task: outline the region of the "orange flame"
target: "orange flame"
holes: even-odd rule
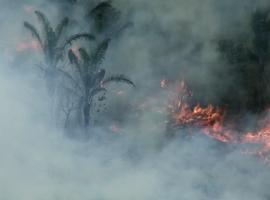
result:
[[[186,83],[183,81],[177,83],[172,95],[170,99],[167,107],[170,114],[170,126],[177,128],[196,128],[200,129],[202,133],[214,139],[225,143],[244,144],[254,144],[260,146],[254,150],[247,150],[246,154],[247,153],[257,155],[263,158],[265,161],[270,162],[270,119],[266,117],[260,127],[259,130],[254,132],[240,133],[232,128],[228,128],[225,124],[224,120],[226,116],[226,110],[222,108],[216,106],[210,105],[203,107],[198,104],[192,107],[189,103],[189,101],[192,96],[192,94],[189,90]],[[236,134],[242,135],[241,137]],[[270,113],[270,110],[266,111]]]

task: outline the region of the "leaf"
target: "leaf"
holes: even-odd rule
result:
[[[27,22],[24,22],[24,27],[29,30],[32,35],[39,43],[42,48],[43,46],[42,41],[40,36],[38,32],[34,26]]]
[[[76,55],[75,54],[71,48],[68,52],[68,57],[71,64],[76,64],[77,66],[78,62],[78,59]]]
[[[105,57],[106,51],[107,51],[110,40],[111,39],[105,39],[104,41],[100,43],[96,49],[94,51],[91,56],[91,64],[95,66],[100,65],[104,59]]]
[[[70,61],[70,63],[74,65],[78,71],[81,78],[83,77],[83,74],[79,63],[79,59],[73,51],[71,48],[68,52],[68,57]]]
[[[45,15],[40,11],[35,11],[35,13],[37,16],[43,27],[43,30],[45,34],[46,39],[49,40],[50,40],[50,37],[54,36],[55,38],[55,33],[54,33],[49,21]]]
[[[92,16],[92,17],[99,14],[99,13],[103,13],[103,12],[107,10],[105,9],[111,9],[113,8],[111,4],[111,1],[109,0],[108,1],[104,1],[98,4],[90,11],[88,15]]]
[[[111,0],[107,0],[100,3],[91,10],[90,11],[87,16],[91,17],[94,21],[95,29],[99,32],[104,31],[104,28],[105,30],[107,24],[112,20],[115,22],[119,19],[120,13],[119,11],[112,6]]]
[[[128,84],[134,87],[136,87],[134,83],[128,78],[121,74],[119,75],[114,75],[109,77],[102,81],[102,84],[105,85],[112,82],[120,82]]]
[[[84,64],[88,64],[88,63],[90,59],[90,58],[86,50],[87,49],[81,48],[79,48],[79,50],[80,56]]]
[[[69,22],[69,19],[66,17],[60,22],[61,23],[57,25],[55,32],[56,36],[56,39],[58,42],[62,34],[64,29],[68,26]]]
[[[80,34],[76,34],[69,37],[65,42],[63,46],[64,49],[67,45],[71,45],[72,43],[73,42],[80,39],[93,40],[96,38],[91,34],[87,33],[78,33]]]

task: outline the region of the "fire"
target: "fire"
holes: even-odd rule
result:
[[[193,128],[199,129],[201,133],[202,133],[214,139],[224,143],[245,144],[252,144],[258,147],[254,150],[246,150],[246,153],[257,155],[261,157],[266,161],[270,161],[270,120],[269,116],[265,117],[263,121],[259,123],[259,127],[257,131],[251,132],[241,133],[233,128],[237,126],[237,124],[229,124],[226,121],[226,109],[216,106],[210,104],[206,106],[202,106],[198,103],[193,106],[189,103],[192,99],[192,92],[188,88],[187,84],[183,81],[181,81],[176,83],[174,87],[172,88],[167,109],[170,115],[170,123],[169,125],[175,129],[186,128],[188,129]],[[169,88],[167,85],[161,88]],[[266,111],[270,114],[270,110]],[[161,86],[163,85],[161,81]]]
[[[168,106],[168,109],[171,116],[171,125],[175,128],[187,128],[191,127],[200,128],[204,134],[205,134],[223,142],[229,142],[234,139],[231,134],[230,134],[224,129],[223,125],[226,114],[225,109],[220,108],[212,105],[211,104],[205,107],[203,107],[198,104],[193,107],[189,105],[189,100],[192,96],[192,92],[188,89],[187,84],[183,81],[177,83],[175,88],[177,92],[172,96]]]
[[[260,129],[256,132],[249,132],[244,135],[242,140],[244,143],[255,144],[258,146],[255,150],[248,151],[247,153],[257,155],[261,157],[265,160],[270,163],[270,120],[268,119]]]

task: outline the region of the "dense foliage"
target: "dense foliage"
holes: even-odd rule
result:
[[[223,58],[228,64],[226,75],[231,74],[231,77],[227,77],[227,81],[231,80],[227,89],[222,98],[224,104],[230,105],[230,108],[236,111],[249,111],[257,113],[265,109],[270,102],[270,97],[267,95],[269,88],[268,84],[269,80],[270,48],[269,44],[270,38],[270,10],[256,10],[251,16],[249,25],[250,27],[250,33],[245,38],[242,34],[240,37],[221,39],[219,42],[218,49]],[[222,79],[226,80],[226,78],[221,75]]]

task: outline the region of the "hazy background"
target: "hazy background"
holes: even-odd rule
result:
[[[164,138],[166,114],[159,114],[155,106],[166,99],[160,92],[159,83],[162,78],[175,79],[185,78],[193,85],[203,85],[205,95],[218,99],[218,94],[212,91],[219,88],[212,71],[222,69],[225,65],[218,58],[214,43],[218,35],[244,31],[247,29],[247,17],[257,4],[264,7],[267,1],[243,1],[229,0],[225,1],[205,0],[199,2],[194,0],[156,0],[152,1],[134,0],[117,0],[113,3],[121,11],[125,20],[133,22],[133,26],[113,41],[109,49],[104,65],[110,72],[127,74],[138,86],[134,91],[123,86],[124,95],[117,96],[113,91],[109,95],[107,111],[103,111],[97,118],[102,119],[106,113],[106,123],[94,130],[93,138],[88,143],[67,138],[59,128],[52,125],[50,115],[51,106],[41,77],[34,64],[40,60],[39,55],[29,47],[22,51],[20,44],[31,40],[22,27],[24,19],[38,24],[32,11],[36,9],[44,11],[51,20],[62,18],[68,9],[76,22],[84,13],[83,5],[92,6],[91,1],[87,2],[78,0],[76,4],[67,4],[63,1],[30,1],[24,0],[12,1],[0,0],[1,5],[0,14],[0,139],[0,200],[7,200],[128,200],[180,200],[207,200],[211,199],[230,200],[270,200],[270,174],[268,165],[263,164],[261,160],[241,153],[241,147],[227,147],[197,134],[187,141],[177,136],[172,142]],[[122,125],[119,133],[108,132],[106,127],[115,121]],[[138,111],[137,105],[150,102],[145,109]],[[116,92],[120,89],[116,86],[112,86],[112,90]],[[84,29],[75,25],[74,29]]]

